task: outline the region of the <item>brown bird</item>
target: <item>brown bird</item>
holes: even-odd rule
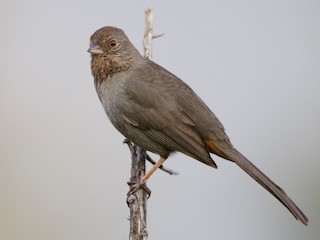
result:
[[[155,63],[141,56],[122,30],[114,27],[103,27],[95,32],[91,37],[88,52],[92,54],[91,67],[97,93],[108,117],[116,129],[132,142],[147,150],[160,155],[160,159],[152,169],[142,178],[142,183],[146,182],[153,173],[169,156],[173,152],[178,151],[214,168],[218,168],[210,156],[210,152],[228,160],[234,162],[280,201],[294,216],[298,220],[307,225],[308,219],[304,214],[285,193],[282,189],[278,186],[237,150],[232,145],[221,122],[208,107],[186,83],[171,73]]]

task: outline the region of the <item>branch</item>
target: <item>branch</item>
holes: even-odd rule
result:
[[[129,240],[147,240],[148,235],[147,228],[147,223],[146,219],[147,213],[146,209],[147,199],[147,193],[142,189],[140,189],[132,195],[127,198],[127,202],[130,209],[130,227]],[[131,175],[130,182],[134,182],[139,183],[141,182],[141,178],[145,175],[145,167],[146,151],[136,145],[133,145],[132,158]]]
[[[129,240],[147,240],[148,236],[147,227],[147,193],[142,189],[140,189],[132,195],[127,198],[127,202],[129,206],[130,210],[130,229]],[[146,151],[140,147],[136,145],[134,145],[131,152],[132,156],[132,160],[131,175],[130,181],[140,184],[142,178],[145,174],[145,167]],[[151,46],[152,38],[152,29],[153,9],[146,9],[145,13],[146,17],[146,26],[144,38],[144,42],[145,57],[151,59],[151,52],[152,44]]]
[[[142,189],[140,189],[132,195],[127,198],[127,202],[130,209],[130,229],[129,240],[147,240],[148,236],[147,225],[147,200],[148,196],[147,192]],[[130,183],[128,181],[129,187],[132,183],[136,183],[140,184],[142,178],[145,174],[145,161],[146,159],[153,164],[155,164],[151,157],[147,154],[145,150],[140,147],[136,145],[131,144],[129,141],[125,140],[124,143],[127,143],[131,152],[132,158],[132,162]],[[143,43],[144,49],[144,56],[151,60],[152,56],[152,40],[159,37],[163,36],[164,34],[153,35],[153,10],[149,8],[145,10],[145,18],[146,24]],[[161,165],[159,168],[171,175],[176,175],[177,173],[171,170],[165,168]]]
[[[149,8],[148,7],[145,11],[145,16],[146,26],[145,30],[143,43],[144,49],[144,56],[149,59],[151,60],[152,58],[152,48],[153,30],[153,10]]]

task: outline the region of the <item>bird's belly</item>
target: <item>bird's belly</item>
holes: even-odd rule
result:
[[[128,114],[122,109],[129,109],[130,112],[130,106],[123,107],[123,104],[128,104],[129,101],[123,101],[126,97],[123,91],[124,87],[123,85],[118,83],[113,86],[111,82],[106,81],[98,86],[96,88],[99,98],[108,118],[116,129],[129,140],[144,149],[157,154],[164,157],[168,156],[172,150],[169,149],[150,138],[143,130],[136,126],[134,126],[124,119],[126,118],[122,117]]]

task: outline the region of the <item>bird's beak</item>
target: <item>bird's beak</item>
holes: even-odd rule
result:
[[[103,54],[104,52],[99,45],[95,44],[92,44],[88,50],[87,51],[92,54]]]

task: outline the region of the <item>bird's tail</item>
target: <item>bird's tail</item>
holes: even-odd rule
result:
[[[229,159],[233,161],[247,173],[261,185],[280,201],[293,215],[296,219],[301,221],[304,225],[308,225],[308,219],[305,215],[295,204],[286,194],[286,193],[269,178],[239,152],[235,149],[229,150],[231,151],[224,152]]]

